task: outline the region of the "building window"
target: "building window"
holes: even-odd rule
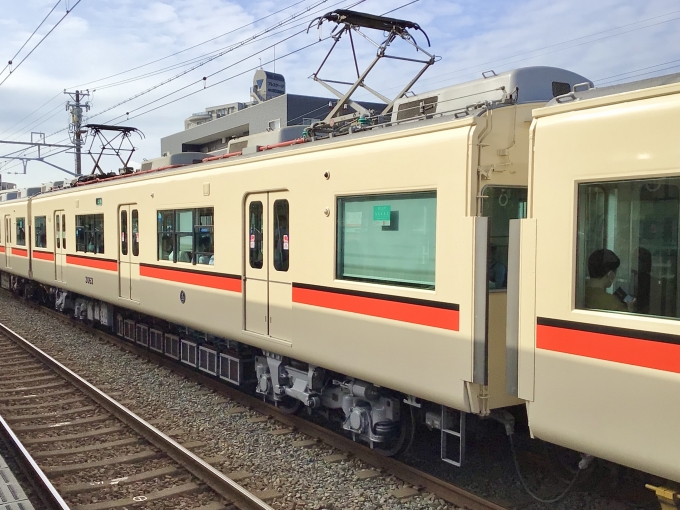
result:
[[[277,120],[273,120],[268,123],[268,129],[271,130],[275,130],[280,129],[280,119],[275,119]]]
[[[338,212],[336,260],[337,278],[342,279],[428,289],[435,289],[436,225],[436,192],[421,192],[380,195],[357,196],[338,198]]]
[[[47,248],[46,231],[46,216],[39,216],[34,218],[35,234],[35,247],[40,248]]]
[[[25,229],[25,218],[21,217],[16,217],[16,244],[19,246],[26,246]]]
[[[104,214],[91,214],[89,215],[76,215],[76,252],[80,252],[100,254],[104,253]]]
[[[167,210],[158,211],[158,246],[157,259],[183,263],[214,265],[214,208],[201,208],[197,209]]]
[[[679,302],[678,269],[680,262],[679,224],[680,212],[680,178],[646,179],[580,184],[578,188],[578,213],[576,308],[636,313],[664,317],[680,318]]]

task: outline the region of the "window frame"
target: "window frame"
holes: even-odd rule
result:
[[[390,286],[409,289],[435,291],[437,284],[436,280],[437,268],[436,254],[437,244],[437,216],[439,206],[438,201],[438,189],[430,189],[402,191],[388,191],[380,193],[355,193],[344,195],[336,195],[335,200],[336,215],[335,226],[335,249],[334,260],[335,268],[334,275],[336,280],[348,282],[365,283],[376,285]],[[420,282],[373,277],[359,277],[347,276],[342,274],[345,263],[341,258],[341,245],[344,241],[345,232],[340,228],[344,225],[345,217],[342,208],[343,204],[354,199],[361,201],[392,200],[394,199],[403,200],[409,197],[418,198],[434,198],[434,244],[432,252],[434,256],[432,282]],[[382,226],[383,231],[395,230],[389,226]]]
[[[575,181],[576,220],[573,253],[575,264],[572,283],[574,310],[621,314],[669,320],[680,320],[680,222],[680,175],[650,176],[639,175],[634,177],[612,177],[595,181]],[[613,283],[604,291],[611,296],[616,295],[623,304],[623,309],[608,308],[610,298],[591,294],[591,306],[587,306],[589,272],[588,261],[593,252],[602,249],[611,250],[620,260]],[[658,210],[651,215],[659,224],[660,229],[653,232],[663,238],[663,221],[672,218],[675,222],[670,241],[648,238],[645,224],[651,221],[643,211],[643,206],[674,199],[676,210],[671,216],[660,216]],[[602,223],[599,227],[601,234],[593,239],[591,229],[597,216],[588,207],[592,205],[585,194],[597,189],[602,193]],[[676,286],[670,295],[667,288],[657,289],[658,313],[653,313],[651,297],[652,287],[648,287],[641,293],[641,278],[644,273],[648,277],[647,285],[657,282]],[[651,194],[663,187],[666,191],[675,188],[676,196],[661,197],[657,200],[651,200],[641,197],[645,187]],[[628,292],[636,301],[630,304],[622,299]],[[641,269],[643,263],[642,248],[647,253],[646,270]],[[656,185],[653,190],[649,187],[652,182]],[[619,287],[624,293],[619,295]],[[645,299],[637,299],[646,294]]]
[[[35,245],[33,245],[37,248],[47,248],[47,216],[34,216],[34,225]],[[44,242],[40,240],[40,234],[44,234]],[[42,223],[42,229],[39,225],[40,220]]]
[[[16,239],[15,245],[19,246],[26,246],[26,217],[16,217],[15,221]],[[21,236],[20,235],[20,228],[22,229]],[[20,225],[21,222],[21,227]]]
[[[81,253],[91,253],[97,255],[101,255],[105,254],[105,217],[104,213],[91,213],[89,214],[75,215],[75,236],[76,240],[75,247],[75,251]],[[83,234],[84,238],[80,243],[78,238],[79,232]],[[62,220],[62,232],[65,232],[65,226]],[[90,240],[91,238],[93,248],[89,249]],[[85,222],[79,226],[79,219]],[[100,231],[97,230],[98,226],[102,227]]]
[[[215,210],[214,206],[207,207],[166,209],[156,210],[157,222],[157,244],[156,249],[157,261],[197,265],[214,265],[214,236]],[[210,253],[209,262],[198,262],[199,256],[197,250],[199,237],[203,237],[206,235],[211,236],[213,252],[199,252],[204,256]],[[178,260],[180,237],[191,237],[191,255],[189,261],[182,261]],[[178,230],[180,214],[191,211],[191,231]],[[172,260],[160,256],[166,251],[162,249],[164,241],[169,238],[172,242]],[[211,217],[212,224],[201,224],[201,219]],[[169,223],[167,218],[171,218],[171,229],[166,228]],[[201,229],[208,229],[208,232],[201,232]],[[211,214],[203,214],[209,211]],[[213,264],[209,264],[212,259]]]

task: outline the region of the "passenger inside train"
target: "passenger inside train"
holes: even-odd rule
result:
[[[678,278],[679,255],[678,240],[680,217],[680,178],[674,177],[580,184],[578,194],[577,283],[577,308],[594,308],[612,311],[625,311],[652,316],[680,318]],[[611,284],[604,286],[605,270],[613,273]],[[618,261],[617,267],[612,266],[612,254]],[[599,265],[595,259],[600,258]]]

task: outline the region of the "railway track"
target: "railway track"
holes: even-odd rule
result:
[[[188,380],[197,382],[218,394],[226,397],[237,405],[261,414],[263,418],[274,420],[282,426],[309,436],[320,443],[324,443],[340,451],[344,455],[356,458],[371,466],[379,474],[390,474],[416,489],[419,493],[430,493],[456,506],[471,510],[506,510],[504,507],[389,457],[385,457],[362,445],[301,417],[283,412],[255,397],[240,391],[188,367],[179,364],[168,358],[154,353],[116,337],[76,321],[76,326],[83,331],[93,335],[105,342],[113,344],[142,358],[166,368],[183,376]],[[45,308],[39,308],[44,312],[64,322],[73,325],[74,321],[55,311]]]
[[[52,508],[86,510],[109,510],[142,503],[148,508],[179,508],[202,510],[272,510],[269,506],[212,466],[220,458],[202,459],[190,451],[199,444],[187,443],[181,445],[61,364],[8,328],[0,323],[0,357],[3,361],[0,376],[0,420],[4,437],[9,438],[15,451],[20,452],[23,466],[30,466],[33,472],[31,478],[39,484],[39,490],[46,503]]]

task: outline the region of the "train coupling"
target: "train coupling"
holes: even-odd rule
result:
[[[680,510],[680,489],[678,486],[672,487],[667,487],[655,486],[650,484],[646,484],[646,488],[654,491],[660,504],[661,510]]]

